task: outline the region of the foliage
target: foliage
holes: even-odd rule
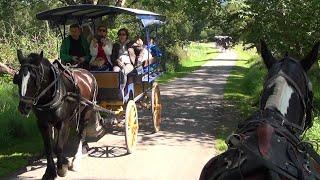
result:
[[[237,1],[233,0],[230,0],[224,9],[227,9],[226,18],[227,20],[224,26],[227,31],[237,40],[242,40],[245,44],[249,44],[253,47],[259,47],[258,43],[261,38],[265,39],[272,49],[277,56],[283,56],[287,51],[291,55],[297,58],[303,57],[310,49],[314,42],[320,38],[320,32],[318,31],[320,24],[318,17],[320,13],[320,2],[316,0],[305,1],[303,0],[270,0],[266,1],[246,0]]]

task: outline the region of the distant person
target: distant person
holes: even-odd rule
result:
[[[148,48],[150,51],[152,55],[152,56],[157,57],[161,57],[162,55],[162,53],[158,46],[155,42],[153,37],[150,38],[150,44],[149,42]]]
[[[83,68],[88,69],[90,58],[89,45],[86,39],[81,37],[81,29],[79,25],[75,24],[74,24],[70,26],[70,35],[63,40],[62,43],[60,50],[60,57],[62,61],[62,64],[67,64],[76,65],[79,67]]]
[[[92,40],[90,46],[90,53],[92,57],[90,62],[91,70],[108,71],[112,70],[111,56],[113,47],[112,43],[107,37],[107,27],[102,25],[97,28],[97,34]]]

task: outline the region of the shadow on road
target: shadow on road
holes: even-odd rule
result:
[[[125,147],[113,146],[106,146],[102,147],[91,147],[88,154],[89,157],[100,158],[112,158],[121,157],[127,155],[128,155],[127,150]]]
[[[161,130],[160,132],[154,135],[148,135],[142,136],[142,140],[138,144],[149,145],[184,146],[186,142],[198,143],[204,146],[213,146],[216,132],[222,130],[230,134],[235,127],[238,119],[231,105],[223,101],[223,90],[225,85],[225,81],[230,71],[234,66],[230,65],[222,66],[209,66],[211,65],[202,67],[202,68],[183,78],[178,79],[166,85],[161,85],[160,88],[162,92],[161,96],[163,104],[163,120]],[[150,121],[151,117],[144,115],[139,124],[147,124],[152,125]],[[234,61],[228,59],[224,60],[220,59],[218,61]],[[216,63],[215,59],[212,64]]]

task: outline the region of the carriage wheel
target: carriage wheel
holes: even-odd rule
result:
[[[153,122],[154,128],[154,132],[158,132],[160,130],[161,120],[161,109],[162,111],[161,99],[159,85],[156,83],[154,83],[152,89],[151,103],[152,107]]]
[[[125,138],[127,149],[128,154],[131,154],[133,151],[137,143],[138,137],[138,131],[139,127],[138,122],[138,114],[136,106],[134,101],[132,100],[130,100],[127,104],[125,118]]]

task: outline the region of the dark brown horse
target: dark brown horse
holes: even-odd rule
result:
[[[97,89],[96,81],[91,73],[83,69],[74,69],[70,71],[64,70],[57,64],[53,65],[48,60],[43,57],[43,51],[40,54],[32,53],[26,57],[23,56],[22,52],[18,50],[18,58],[21,65],[20,70],[14,75],[14,83],[19,86],[20,100],[18,110],[24,115],[28,115],[32,109],[37,119],[37,123],[43,139],[46,158],[47,158],[47,169],[42,179],[54,179],[57,175],[62,176],[66,176],[68,169],[79,170],[80,166],[80,161],[82,154],[82,145],[84,141],[86,124],[90,121],[96,121],[97,113],[92,108],[92,106],[85,105],[80,99],[84,98],[94,103],[96,99]],[[69,130],[72,122],[76,122],[79,143],[77,151],[70,165],[63,153],[65,143],[68,138]],[[56,145],[52,146],[50,133],[53,126],[57,132]],[[57,169],[53,160],[53,150],[57,157]]]
[[[313,99],[312,86],[306,74],[306,73],[316,61],[318,56],[319,42],[315,45],[310,53],[303,60],[298,61],[286,55],[283,59],[279,61],[274,58],[268,49],[264,41],[261,41],[261,54],[265,64],[268,69],[268,73],[260,101],[260,110],[254,114],[248,119],[239,123],[238,128],[234,134],[230,135],[227,140],[228,146],[227,151],[211,159],[204,167],[201,174],[200,180],[220,180],[253,179],[265,180],[273,179],[277,180],[282,179],[311,179],[320,180],[320,158],[309,142],[305,142],[300,139],[301,134],[312,126],[312,103]]]

